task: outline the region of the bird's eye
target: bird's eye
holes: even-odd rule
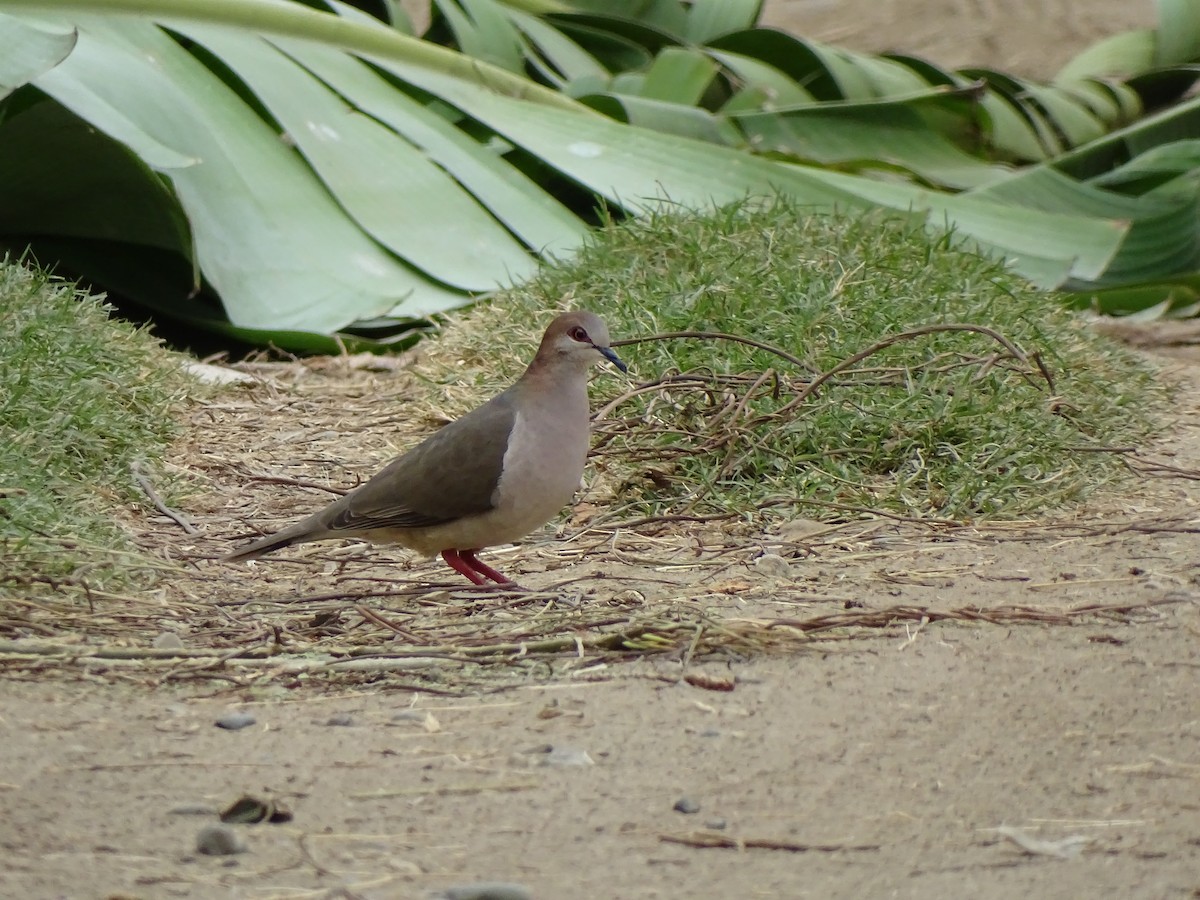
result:
[[[569,330],[568,335],[575,341],[583,343],[590,343],[590,339],[585,329],[580,326],[575,326]]]

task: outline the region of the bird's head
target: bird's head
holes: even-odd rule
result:
[[[609,332],[603,320],[593,313],[586,311],[573,311],[558,316],[546,330],[537,357],[544,362],[554,359],[562,362],[577,361],[580,366],[585,368],[602,357],[611,362],[623,372],[628,372],[627,366],[611,348]]]

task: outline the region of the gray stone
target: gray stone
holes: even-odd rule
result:
[[[224,825],[208,825],[201,829],[197,836],[196,843],[196,850],[201,854],[213,856],[221,856],[241,853],[247,850],[246,844],[234,830]]]
[[[216,726],[228,730],[238,730],[256,724],[256,718],[251,714],[239,711],[232,711],[220,716],[215,722]]]

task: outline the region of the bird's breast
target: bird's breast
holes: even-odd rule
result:
[[[560,408],[555,415],[532,416],[518,413],[515,418],[495,499],[497,512],[523,524],[528,523],[529,530],[539,527],[552,518],[571,500],[580,483],[585,465],[589,438],[588,415],[585,399],[582,414],[568,415]]]

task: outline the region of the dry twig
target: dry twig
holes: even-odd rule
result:
[[[716,832],[700,830],[686,833],[665,833],[659,835],[660,841],[705,849],[713,848],[742,850],[755,849],[782,850],[792,852],[815,852],[872,851],[879,850],[881,845],[875,844],[813,844],[783,839],[767,838],[737,838]]]

